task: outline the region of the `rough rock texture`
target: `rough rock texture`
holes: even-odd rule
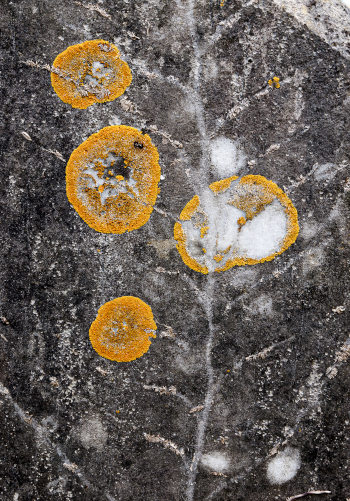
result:
[[[350,419],[349,390],[349,222],[350,210],[349,145],[349,98],[350,12],[341,2],[260,0],[246,1],[176,0],[76,2],[65,0],[2,0],[0,7],[1,57],[1,180],[0,229],[1,233],[0,302],[0,500],[218,501],[283,499],[309,491],[330,490],[316,499],[344,501],[350,497],[349,460]],[[173,242],[173,226],[187,201],[219,178],[210,160],[210,141],[228,137],[238,147],[240,174],[258,174],[272,180],[288,194],[299,213],[300,233],[296,243],[274,261],[204,276],[185,266]],[[159,152],[162,171],[161,192],[148,224],[124,235],[103,235],[88,227],[66,200],[65,165],[72,151],[91,134],[112,123],[130,125],[149,133]],[[132,70],[133,82],[121,99],[79,110],[62,103],[51,87],[49,72],[25,61],[49,65],[67,46],[98,37],[115,43]],[[132,363],[115,363],[99,357],[89,342],[88,329],[102,303],[124,295],[135,295],[151,306],[159,330],[147,354]],[[267,84],[276,75],[280,80],[280,89]]]

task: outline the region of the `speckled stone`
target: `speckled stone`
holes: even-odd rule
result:
[[[350,497],[350,440],[349,235],[350,224],[349,123],[350,100],[349,59],[350,10],[337,0],[253,0],[248,2],[211,0],[98,0],[77,2],[65,0],[2,0],[0,7],[1,114],[0,223],[0,501],[262,501],[281,500],[310,491],[331,491],[314,499],[344,501]],[[275,260],[205,276],[185,266],[175,246],[172,229],[187,201],[218,178],[210,156],[211,143],[221,138],[229,139],[240,153],[239,175],[254,174],[266,177],[285,191],[298,211],[300,233],[295,243]],[[98,233],[88,226],[68,203],[64,169],[72,151],[92,134],[113,124],[129,125],[149,134],[158,149],[162,171],[161,190],[149,221],[140,229],[120,235]],[[79,111],[62,102],[52,89],[49,70],[41,69],[70,45],[99,38],[116,43],[134,78],[123,97]],[[138,297],[151,307],[158,330],[146,355],[134,361],[122,364],[101,358],[93,349],[87,334],[101,304],[124,295]],[[278,76],[280,88],[267,83]]]

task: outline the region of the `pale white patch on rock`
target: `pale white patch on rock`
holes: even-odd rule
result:
[[[166,289],[166,283],[163,273],[158,273],[151,272],[144,276],[144,281],[143,290],[145,295],[150,301],[157,302],[164,300],[164,292]],[[139,271],[141,274],[141,267]]]
[[[149,245],[151,245],[156,251],[158,257],[164,257],[168,259],[169,257],[169,253],[171,249],[176,248],[176,241],[172,238],[168,238],[170,239],[158,240],[153,240],[149,241]]]
[[[259,297],[250,305],[250,309],[251,309],[253,314],[258,314],[262,316],[271,316],[273,313],[273,303],[272,298],[267,295],[264,294]]]
[[[229,470],[231,461],[227,454],[217,451],[212,452],[208,453],[202,455],[201,460],[202,465],[212,471],[220,473],[224,473]]]
[[[98,450],[98,451],[102,451],[106,443],[108,438],[108,434],[104,428],[102,423],[98,416],[93,416],[86,419],[80,423],[77,433],[82,444],[86,449],[94,448]]]
[[[305,106],[305,104],[302,98],[303,98],[303,93],[301,88],[298,88],[295,97],[295,107],[294,116],[296,120],[299,120],[301,116],[303,110]]]
[[[236,271],[234,275],[232,277],[232,281],[229,283],[235,287],[240,287],[246,284],[250,284],[255,282],[257,279],[258,272],[256,268],[250,267],[239,267]]]
[[[313,174],[316,181],[322,181],[327,179],[331,179],[336,174],[338,169],[336,165],[332,163],[325,163],[327,164],[322,164],[317,166]]]
[[[117,125],[121,125],[122,123],[121,119],[116,115],[111,115],[111,116],[108,122],[110,126]]]
[[[305,385],[301,386],[295,400],[296,403],[300,403],[304,404],[299,413],[297,421],[298,421],[307,413],[311,412],[310,417],[315,417],[315,412],[319,411],[320,399],[322,392],[323,383],[322,378],[322,373],[317,372],[319,367],[318,363],[314,362],[312,368],[309,378],[307,380]]]
[[[317,234],[319,227],[316,223],[310,222],[306,222],[301,224],[301,229],[299,235],[306,240],[308,240],[312,238]]]
[[[211,161],[219,178],[225,178],[237,174],[246,164],[246,156],[239,150],[234,142],[225,137],[219,137],[213,140],[212,140],[210,145]]]
[[[46,427],[47,432],[55,432],[58,427],[58,423],[55,417],[51,415],[42,420],[42,425],[45,429]]]
[[[269,463],[267,469],[267,477],[269,481],[273,484],[282,484],[292,479],[297,473],[301,465],[300,456],[298,449],[287,447],[285,450],[277,454]]]
[[[210,81],[215,80],[218,74],[218,69],[216,60],[211,56],[208,56],[203,66],[203,74],[204,78],[206,81]]]
[[[193,375],[201,371],[204,362],[203,359],[203,354],[190,352],[190,353],[177,353],[174,362],[176,368],[182,372],[187,375]]]
[[[314,247],[316,248],[309,249],[305,256],[303,263],[303,269],[304,273],[306,273],[317,267],[321,266],[323,264],[324,258],[324,253],[323,249],[319,247]]]

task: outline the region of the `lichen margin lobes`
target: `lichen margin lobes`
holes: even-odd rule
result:
[[[184,263],[192,269],[203,274],[208,274],[208,268],[199,264],[196,260],[189,255],[186,248],[186,243],[187,239],[182,227],[181,223],[176,222],[174,226],[174,239],[178,241],[176,247]]]
[[[278,185],[272,181],[268,180],[264,177],[259,175],[249,175],[242,177],[241,182],[249,182],[253,180],[258,180],[260,184],[267,186],[273,191],[280,203],[284,206],[287,217],[287,233],[282,243],[279,251],[259,260],[250,258],[244,258],[244,257],[229,259],[223,267],[216,268],[214,271],[219,272],[226,271],[235,266],[253,265],[270,261],[279,255],[280,255],[286,250],[295,242],[299,232],[298,216],[297,211],[292,202],[282,189],[278,187]]]
[[[153,332],[142,334],[142,338],[137,345],[131,345],[128,350],[122,353],[113,353],[105,347],[100,345],[98,341],[98,336],[102,328],[111,318],[116,307],[133,309],[139,313],[142,317],[142,322],[141,329],[157,330],[157,326],[154,321],[151,307],[138,298],[131,296],[122,296],[106,303],[100,307],[96,318],[92,323],[89,330],[89,338],[92,345],[96,352],[101,356],[110,360],[120,362],[129,362],[141,357],[147,352],[151,344],[150,337],[157,338],[156,334]]]
[[[189,221],[196,211],[200,204],[200,200],[198,196],[199,195],[195,195],[185,206],[182,211],[180,215],[180,220],[185,221]]]
[[[139,228],[147,222],[153,210],[153,206],[156,201],[158,193],[158,185],[160,178],[161,170],[158,162],[159,156],[157,149],[152,143],[150,136],[141,132],[137,129],[132,127],[121,125],[116,126],[108,126],[93,134],[73,151],[66,166],[66,190],[68,199],[82,219],[92,228],[99,232],[121,234],[127,231],[131,231]],[[141,141],[140,136],[150,151],[150,156],[147,160],[153,175],[148,191],[148,199],[147,204],[139,204],[142,210],[132,219],[125,222],[111,221],[110,223],[96,222],[97,217],[88,210],[80,199],[77,194],[77,179],[80,171],[80,167],[89,150],[94,152],[96,156],[107,156],[97,150],[101,147],[100,143],[104,141],[108,142],[114,134],[116,142],[119,136],[125,149],[126,145],[125,137],[131,139],[132,146],[135,140]],[[129,201],[130,206],[135,201]]]
[[[270,180],[268,180],[264,177],[259,175],[247,175],[242,178],[240,182],[249,182],[252,180],[258,180],[260,184],[267,186],[276,196],[280,203],[284,206],[287,217],[287,234],[283,241],[281,248],[279,252],[273,254],[271,259],[265,258],[265,261],[270,260],[277,256],[281,254],[295,242],[299,232],[298,217],[297,211],[292,202],[286,194],[277,184]],[[262,260],[257,262],[263,262]]]
[[[219,181],[213,182],[213,183],[209,185],[209,187],[215,195],[216,195],[225,191],[230,188],[232,181],[233,181],[239,178],[235,175],[228,178],[223,179]]]
[[[79,58],[79,53],[83,54],[86,50],[92,53],[99,50],[100,59],[104,57],[108,54],[116,59],[120,65],[118,73],[123,78],[119,78],[109,87],[110,94],[100,98],[93,94],[89,93],[88,96],[76,96],[76,89],[80,87],[73,82],[65,79],[53,71],[51,73],[51,83],[53,88],[56,93],[64,103],[69,104],[74,108],[81,109],[85,109],[97,102],[101,103],[105,102],[112,101],[121,96],[130,85],[132,81],[132,74],[130,68],[127,63],[120,58],[120,51],[115,45],[107,41],[100,39],[95,40],[89,40],[82,43],[70,46],[61,53],[57,55],[53,63],[53,68],[60,70],[64,73],[64,69],[65,63],[78,54]],[[109,53],[103,53],[98,45],[108,45],[110,49]]]

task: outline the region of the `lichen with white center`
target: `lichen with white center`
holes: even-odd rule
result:
[[[297,219],[297,212],[290,200],[277,185],[261,176],[249,175],[238,179],[236,175],[213,183],[209,186],[210,190],[202,191],[200,199],[197,195],[186,205],[180,216],[181,223],[176,223],[174,229],[174,235],[178,243],[177,247],[185,263],[192,268],[203,273],[214,271],[224,271],[236,265],[254,264],[272,259],[285,250],[295,241],[299,230]]]

